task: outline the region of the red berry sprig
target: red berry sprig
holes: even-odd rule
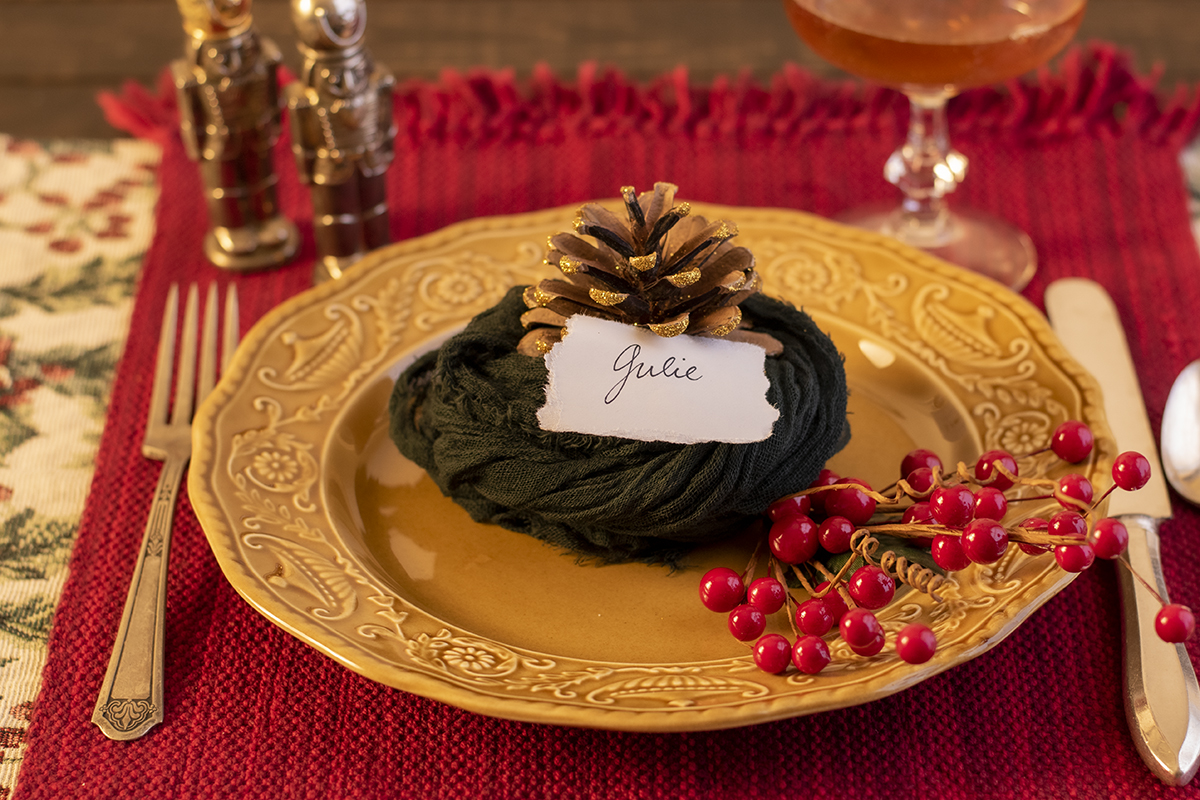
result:
[[[946,577],[889,549],[880,553],[882,533],[929,549],[932,562],[946,573],[1001,560],[1013,541],[1029,556],[1051,553],[1062,570],[1081,573],[1098,559],[1119,560],[1130,539],[1123,523],[1111,518],[1092,519],[1098,506],[1113,490],[1136,491],[1150,479],[1150,461],[1136,451],[1119,454],[1112,468],[1113,486],[1098,498],[1089,479],[1073,472],[1055,480],[1023,477],[1019,472],[1019,459],[1051,451],[1061,460],[1076,464],[1088,459],[1095,444],[1088,426],[1073,419],[1056,428],[1047,447],[1019,458],[1003,450],[989,450],[970,467],[962,463],[947,474],[939,456],[926,449],[912,450],[901,462],[901,479],[881,493],[864,481],[823,470],[807,489],[774,502],[765,513],[770,526],[742,574],[724,566],[711,569],[700,581],[700,598],[706,608],[728,615],[729,633],[752,648],[755,663],[766,673],[781,674],[792,666],[806,674],[818,674],[832,661],[827,637],[837,635],[857,656],[870,657],[884,650],[887,636],[875,613],[892,603],[900,582],[941,602],[937,590]],[[922,664],[935,657],[937,640],[929,627],[913,622],[900,630],[894,641],[895,653],[907,663]],[[1195,617],[1186,606],[1164,603],[1155,625],[1161,639],[1182,642],[1195,634]],[[1032,516],[1015,526],[1002,523],[1013,502],[1052,498],[1063,508],[1046,520]],[[785,611],[794,638],[766,631],[768,616]],[[850,554],[835,574],[818,556]],[[1005,493],[1012,488],[1040,487],[1045,493],[1012,498]],[[789,574],[808,596],[798,601],[788,587]],[[754,578],[763,551],[767,557],[767,575]]]

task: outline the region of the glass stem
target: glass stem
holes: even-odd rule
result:
[[[885,178],[904,192],[901,206],[892,216],[890,234],[906,242],[921,247],[937,247],[953,241],[960,234],[943,198],[964,179],[968,160],[950,146],[945,106],[952,93],[935,89],[929,92],[907,91],[911,109],[907,139],[890,157],[885,166]]]

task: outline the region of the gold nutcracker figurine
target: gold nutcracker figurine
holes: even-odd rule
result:
[[[282,58],[275,44],[252,29],[251,0],[177,0],[188,38],[185,57],[172,63],[181,116],[181,134],[191,159],[198,161],[205,189],[211,227],[204,244],[206,257],[216,266],[233,270],[251,270],[283,264],[295,253],[299,238],[294,224],[280,213],[276,196],[277,179],[271,153],[281,131],[277,70]]]
[[[371,250],[389,242],[386,172],[394,156],[393,76],[385,68],[375,65],[363,42],[366,24],[366,0],[292,0],[292,13],[305,65],[298,80],[287,88],[293,144],[301,179],[310,185],[314,218],[314,231],[319,258],[315,279],[339,278],[343,270]]]

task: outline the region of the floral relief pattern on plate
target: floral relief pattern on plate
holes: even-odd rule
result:
[[[970,568],[943,585],[941,604],[913,591],[880,616],[887,632],[918,619],[937,633],[940,651],[928,665],[906,665],[891,650],[863,659],[831,637],[834,661],[821,675],[765,675],[724,631],[724,620],[701,609],[694,590],[699,573],[717,563],[738,567],[749,556],[743,541],[700,548],[679,576],[641,565],[589,568],[522,535],[474,523],[396,452],[387,437],[386,404],[392,382],[403,365],[494,304],[507,289],[548,275],[539,242],[571,222],[573,208],[470,221],[374,253],[341,280],[312,290],[274,310],[251,331],[222,383],[198,415],[188,491],[226,577],[248,601],[289,632],[374,680],[483,713],[523,720],[633,730],[693,730],[736,726],[866,702],[911,685],[991,648],[1071,579],[1049,560],[1012,552],[996,565]],[[695,205],[700,214],[737,220],[741,242],[755,252],[767,291],[805,308],[846,353],[854,436],[833,467],[885,486],[904,451],[931,445],[953,464],[997,444],[1037,440],[1066,418],[1082,418],[1101,435],[1091,461],[1074,467],[1102,486],[1113,454],[1092,381],[1065,355],[1037,310],[1004,289],[898,244],[796,212]],[[1026,474],[1062,467],[1036,458],[1021,467]]]

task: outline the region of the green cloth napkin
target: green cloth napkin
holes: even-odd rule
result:
[[[542,430],[535,415],[545,401],[546,369],[543,359],[517,354],[516,347],[524,331],[519,318],[526,309],[517,286],[495,307],[476,317],[464,331],[414,363],[397,381],[390,403],[391,435],[401,452],[425,469],[442,491],[479,520],[528,534],[589,560],[676,563],[692,545],[737,534],[776,499],[808,486],[828,459],[849,440],[845,375],[841,355],[806,314],[783,302],[759,294],[742,303],[744,315],[758,331],[769,333],[784,343],[784,354],[765,359],[770,388],[766,399],[782,412],[769,439],[751,444],[708,443],[684,445]]]

